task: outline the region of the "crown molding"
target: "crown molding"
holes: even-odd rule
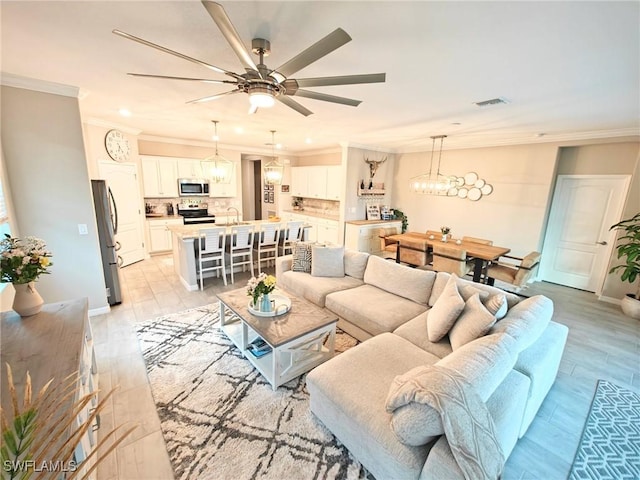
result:
[[[125,133],[132,135],[137,136],[142,132],[142,130],[123,125],[113,122],[106,121],[98,118],[92,117],[83,118],[83,123],[88,125],[93,126],[111,129],[116,129],[120,130]]]
[[[7,86],[46,93],[70,97],[75,98],[79,98],[80,89],[78,87],[47,81],[26,77],[6,72],[0,72],[0,82],[3,86]]]
[[[340,142],[341,147],[346,148],[355,148],[375,152],[391,154],[397,154],[400,150],[396,148],[377,146],[368,145],[355,143],[356,142],[343,141],[345,142]]]

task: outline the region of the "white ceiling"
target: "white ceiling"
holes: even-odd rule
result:
[[[578,138],[636,135],[640,132],[640,2],[545,2],[315,1],[221,2],[247,47],[255,36],[271,40],[272,54],[264,62],[274,69],[339,26],[349,33],[354,40],[294,75],[294,78],[387,72],[387,83],[309,88],[318,91],[363,100],[357,108],[302,98],[298,101],[315,113],[306,118],[280,103],[249,117],[247,96],[239,94],[204,104],[188,104],[184,102],[229,90],[231,86],[129,77],[126,72],[227,79],[202,67],[111,34],[116,28],[236,73],[244,73],[240,63],[199,0],[176,1],[1,1],[2,72],[80,87],[82,117],[138,130],[144,135],[210,142],[213,131],[211,120],[219,120],[220,144],[265,148],[273,128],[286,151],[299,152],[334,147],[341,141],[398,151],[423,150],[431,147],[430,135],[448,134],[444,147],[496,145]],[[508,104],[480,109],[472,103],[497,97],[508,99]],[[134,113],[127,119],[117,113],[123,106]]]

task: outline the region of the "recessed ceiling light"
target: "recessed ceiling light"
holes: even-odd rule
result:
[[[119,111],[119,114],[122,116],[126,117],[130,117],[132,114],[130,110],[123,108],[122,107]]]
[[[310,144],[312,143],[312,139],[310,138],[306,138],[305,141],[306,144]]]
[[[275,146],[276,149],[282,149],[282,145],[281,143],[277,143]]]
[[[241,127],[236,127],[235,129],[235,133],[238,134],[243,134],[244,132],[243,128]]]

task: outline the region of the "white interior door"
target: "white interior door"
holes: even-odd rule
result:
[[[116,206],[118,219],[118,228],[115,238],[121,247],[116,252],[121,259],[121,267],[145,259],[143,222],[140,192],[137,177],[137,164],[129,163],[99,162],[100,177],[105,180],[112,192]]]
[[[622,175],[608,176],[574,175],[558,175],[544,243],[540,268],[540,278],[544,280],[593,292],[600,293],[606,274],[606,270],[615,240],[615,232],[610,232],[608,228],[620,220],[627,191],[630,177]]]

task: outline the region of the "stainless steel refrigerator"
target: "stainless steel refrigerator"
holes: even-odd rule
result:
[[[121,260],[117,253],[119,249],[119,245],[115,238],[118,227],[118,218],[116,201],[111,190],[104,180],[91,180],[97,223],[97,227],[101,251],[104,274],[107,290],[108,303],[111,305],[121,304],[122,299],[119,272]]]

